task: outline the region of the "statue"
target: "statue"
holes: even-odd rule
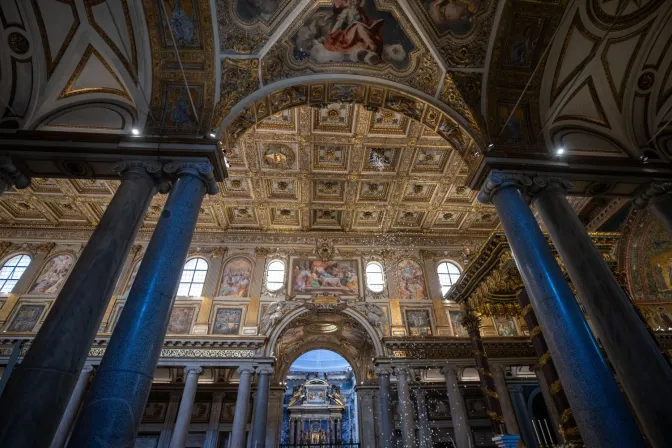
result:
[[[301,385],[297,388],[299,389],[293,395],[288,404],[290,407],[298,404],[302,404],[305,401],[306,395],[305,385]]]
[[[345,402],[343,398],[341,397],[339,389],[337,386],[333,386],[328,390],[327,394],[327,398],[335,403],[336,405],[341,406],[345,406]]]
[[[261,319],[261,334],[268,334],[268,331],[273,328],[276,324],[283,316],[287,312],[299,305],[299,302],[278,301],[271,304],[265,311]]]

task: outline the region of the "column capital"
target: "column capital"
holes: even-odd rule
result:
[[[386,375],[388,376],[392,374],[392,368],[390,367],[376,367],[374,371],[377,376],[382,376]]]
[[[643,191],[633,200],[633,204],[638,208],[644,208],[659,197],[665,194],[672,192],[672,183],[663,183],[659,184],[651,184],[650,187]]]
[[[256,372],[260,375],[263,374],[267,374],[269,375],[273,373],[273,368],[270,366],[260,366],[256,368]]]
[[[254,372],[254,367],[250,366],[239,366],[237,370],[238,373],[242,375],[242,374],[246,373],[253,374]]]
[[[87,374],[87,375],[94,371],[94,367],[91,365],[85,365],[82,369],[80,374]]]
[[[123,160],[116,163],[113,167],[113,171],[123,179],[129,174],[136,174],[150,176],[157,184],[158,190],[163,194],[170,192],[170,185],[162,174],[162,164],[156,161],[138,160]]]
[[[473,309],[467,309],[462,312],[460,319],[460,323],[467,329],[469,333],[476,332],[480,332],[481,323],[481,319],[476,313]]]
[[[401,375],[405,375],[407,377],[413,374],[413,370],[411,367],[407,366],[395,366],[394,369],[397,376]]]
[[[203,181],[207,188],[207,193],[211,195],[215,194],[219,192],[219,188],[213,174],[213,168],[211,164],[206,162],[190,162],[182,161],[180,162],[172,162],[165,165],[163,169],[167,174],[179,176],[186,175],[191,175],[197,177]]]
[[[446,365],[441,368],[441,373],[445,376],[449,375],[450,374],[454,374],[457,376],[461,368],[460,366]]]
[[[544,191],[554,190],[565,194],[574,186],[571,182],[563,178],[554,176],[534,176],[532,179],[532,185],[527,188],[526,192],[528,196],[533,197]]]
[[[203,369],[199,366],[187,366],[184,368],[184,372],[186,375],[193,374],[200,375],[203,373]]]
[[[526,175],[514,173],[506,173],[497,171],[493,171],[488,176],[477,197],[481,203],[490,203],[497,191],[503,188],[513,186],[517,186],[523,190],[525,190],[533,184],[532,179]]]

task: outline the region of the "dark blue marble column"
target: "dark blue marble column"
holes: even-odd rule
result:
[[[157,180],[161,172],[161,164],[154,162],[122,162],[115,167],[121,178],[120,185],[54,303],[23,361],[11,377],[0,402],[0,446],[40,447],[49,446],[65,411],[120,274],[152,198],[157,190]]]
[[[532,203],[538,211],[577,291],[582,304],[586,311],[646,434],[654,447],[661,448],[672,447],[672,370],[618,282],[565,196],[570,184],[562,179],[537,177],[533,179],[535,190]]]
[[[532,185],[531,179],[526,176],[500,173],[491,173],[479,195],[480,202],[492,202],[496,208],[520,273],[531,300],[532,307],[539,320],[558,371],[586,446],[593,448],[624,446],[633,448],[644,447],[644,442],[625,400],[603,358],[584,317],[524,197],[524,189]]]
[[[151,386],[154,372],[161,350],[179,280],[192,238],[203,198],[206,193],[214,193],[218,190],[212,174],[212,167],[205,163],[172,163],[164,166],[164,171],[177,177],[149,244],[121,315],[76,423],[69,445],[75,447],[133,447],[135,439]]]

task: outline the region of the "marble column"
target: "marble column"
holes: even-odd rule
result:
[[[265,446],[268,448],[274,448],[278,446],[280,437],[283,417],[283,400],[286,389],[285,385],[273,386],[270,389],[268,408],[266,438],[266,442]]]
[[[501,435],[506,433],[504,426],[504,422],[501,405],[492,374],[490,371],[488,359],[483,344],[480,333],[481,320],[472,309],[467,309],[462,316],[461,323],[467,329],[471,340],[473,357],[476,363],[476,368],[479,374],[480,387],[484,397],[487,414],[491,422],[494,435]]]
[[[599,250],[595,245],[565,196],[570,184],[562,179],[536,177],[534,183],[533,204],[538,211],[577,291],[581,302],[592,322],[599,338],[646,434],[655,448],[669,447],[672,442],[672,387],[660,388],[660,384],[672,384],[672,370],[646,328],[642,323],[627,295],[614,276]]]
[[[198,383],[198,379],[203,371],[202,368],[195,366],[189,366],[184,369],[185,375],[185,386],[182,395],[176,423],[170,443],[169,448],[184,448],[189,430],[194,400]]]
[[[124,162],[115,167],[121,178],[121,183],[67,279],[23,360],[11,378],[0,400],[0,438],[5,446],[47,447],[53,438],[84,364],[117,281],[131,248],[150,202],[157,189],[157,177],[162,166],[154,162]]]
[[[672,183],[665,183],[661,184],[653,184],[632,201],[637,208],[645,208],[648,206],[652,215],[658,219],[668,232],[672,232]]]
[[[210,164],[185,163],[168,163],[163,170],[177,177],[157,224],[123,310],[110,340],[72,436],[73,446],[82,447],[107,445],[112,446],[133,445],[150,390],[154,373],[163,343],[174,299],[205,193],[215,194],[218,190]]]
[[[419,448],[433,448],[433,443],[430,430],[425,391],[419,388],[414,391],[415,393],[417,410],[419,434],[418,435],[418,444]]]
[[[177,391],[171,391],[169,394],[169,400],[162,429],[159,438],[157,445],[158,448],[167,448],[172,437],[173,431],[179,408],[179,404],[181,399],[181,394]]]
[[[269,401],[270,377],[272,373],[272,368],[265,366],[258,369],[256,399],[254,404],[254,408],[252,424],[252,429],[251,448],[265,448],[266,440],[267,420]]]
[[[290,418],[289,425],[289,444],[291,445],[295,443],[296,422],[294,418]]]
[[[537,439],[531,424],[532,416],[529,414],[526,401],[523,392],[523,387],[520,385],[512,385],[510,389],[510,393],[512,404],[521,423],[520,428],[521,437],[525,445],[529,447],[533,447],[537,446]],[[540,433],[539,435],[540,439],[542,436]]]
[[[89,365],[85,365],[82,369],[72,394],[57,430],[49,448],[63,448],[70,432],[70,430],[79,410],[83,396],[89,381],[91,372],[93,371],[93,366]]]
[[[246,444],[246,432],[248,420],[248,415],[251,387],[253,368],[245,366],[239,368],[240,380],[236,402],[231,440],[231,448],[245,448]]]
[[[531,341],[539,360],[537,367],[541,374],[537,373],[544,399],[551,398],[550,414],[559,416],[557,424],[562,437],[567,442],[582,445],[581,438],[567,398],[563,388],[545,339],[538,321],[530,303],[529,295],[524,287],[518,295],[518,301],[522,310],[523,316],[530,332]],[[555,393],[549,394],[552,386]]]
[[[519,429],[518,425],[505,378],[506,367],[499,364],[493,364],[491,367],[491,371],[494,380],[495,388],[498,394],[507,433],[510,434],[519,434]]]
[[[379,392],[379,396],[381,415],[381,422],[383,446],[388,447],[396,446],[394,438],[394,425],[393,414],[391,404],[391,396],[390,377],[391,373],[390,369],[384,368],[378,368],[376,372],[378,376],[380,389]]]
[[[455,436],[455,440],[456,448],[470,448],[474,446],[473,442],[467,414],[463,398],[459,388],[458,379],[458,368],[451,366],[446,366],[441,370],[445,377],[453,428]]]
[[[219,428],[219,420],[225,395],[225,392],[215,392],[213,395],[209,422],[204,445],[204,448],[218,448]]]
[[[401,419],[402,439],[404,448],[414,448],[417,446],[416,437],[416,432],[415,417],[409,389],[409,376],[413,374],[410,369],[405,367],[397,367],[396,370],[399,405],[399,411]]]
[[[576,300],[573,295],[525,199],[524,189],[533,183],[527,176],[497,173],[490,174],[486,183],[479,194],[479,201],[494,203],[522,279],[530,296],[533,309],[548,337],[547,342],[561,378],[565,379],[566,392],[585,443],[592,448],[611,447],[615,446],[642,447],[643,441],[626,402],[604,360]]]

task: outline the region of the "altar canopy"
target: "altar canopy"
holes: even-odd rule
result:
[[[334,385],[330,385],[326,380],[315,378],[308,380],[294,389],[293,395],[288,405],[290,420],[290,444],[301,443],[319,444],[338,443],[342,441],[342,429],[343,414],[345,407],[345,401],[340,394],[340,388]]]

